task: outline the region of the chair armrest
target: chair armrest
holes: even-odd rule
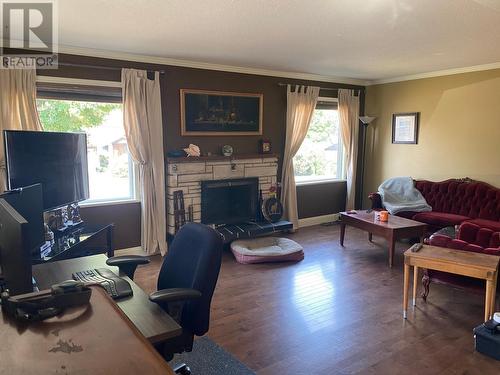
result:
[[[202,294],[197,290],[189,288],[171,288],[167,289],[163,289],[150,294],[149,298],[152,302],[159,303],[166,303],[180,301],[195,299],[200,298]]]
[[[116,266],[123,272],[131,279],[133,279],[136,268],[138,265],[142,265],[150,263],[150,259],[146,257],[138,255],[127,255],[123,256],[117,256],[106,259],[106,264],[110,266]]]
[[[449,243],[453,240],[448,236],[440,234],[432,234],[428,241],[429,245],[433,246],[444,247],[448,247]]]
[[[372,209],[383,209],[382,199],[379,193],[377,192],[373,192],[368,195],[368,197],[372,203]]]

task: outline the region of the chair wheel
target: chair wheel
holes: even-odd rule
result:
[[[191,375],[191,371],[189,367],[185,364],[183,364],[174,369],[174,371],[175,373],[181,375]]]

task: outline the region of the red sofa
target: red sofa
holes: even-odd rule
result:
[[[458,225],[466,221],[473,223],[483,228],[487,228],[500,233],[500,190],[486,183],[465,178],[463,179],[451,179],[439,182],[420,180],[415,181],[415,186],[422,194],[432,208],[431,212],[413,212],[409,211],[397,213],[397,215],[428,224],[429,231],[433,232],[445,227]],[[372,193],[368,196],[372,202],[372,209],[383,209],[381,197],[378,193]]]
[[[429,238],[428,243],[434,246],[445,247],[460,250],[469,251],[500,256],[500,231],[494,231],[490,229],[481,227],[471,222],[463,222],[455,235],[453,230],[447,229],[438,232],[434,234]],[[422,296],[425,300],[429,292],[429,286],[431,281],[439,283],[444,283],[466,288],[478,289],[484,292],[484,281],[468,277],[456,275],[444,272],[432,270],[425,270],[422,282],[424,289]]]

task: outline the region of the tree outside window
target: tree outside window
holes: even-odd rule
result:
[[[122,104],[71,100],[49,99],[37,99],[37,106],[41,122],[45,131],[72,132],[85,132],[87,136],[87,143],[89,170],[90,201],[103,201],[129,199],[134,197],[133,171],[131,158],[128,151],[123,124],[122,109]]]
[[[338,112],[336,109],[315,109],[307,134],[299,150],[294,158],[294,166],[296,182],[310,182],[342,178],[342,156],[343,148],[340,140]]]

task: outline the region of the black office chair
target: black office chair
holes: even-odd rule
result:
[[[182,334],[156,348],[167,360],[171,360],[174,353],[188,352],[192,350],[194,335],[201,336],[208,332],[211,300],[216,285],[221,264],[222,251],[223,245],[220,237],[215,230],[202,224],[192,223],[187,223],[177,233],[164,260],[159,274],[157,286],[158,290],[150,295],[150,300],[156,303],[177,321],[182,328]],[[137,265],[148,263],[147,258],[139,256],[118,256],[107,259],[107,264],[111,266],[117,266],[132,279]],[[184,364],[174,369],[177,374],[190,374],[189,368]]]

